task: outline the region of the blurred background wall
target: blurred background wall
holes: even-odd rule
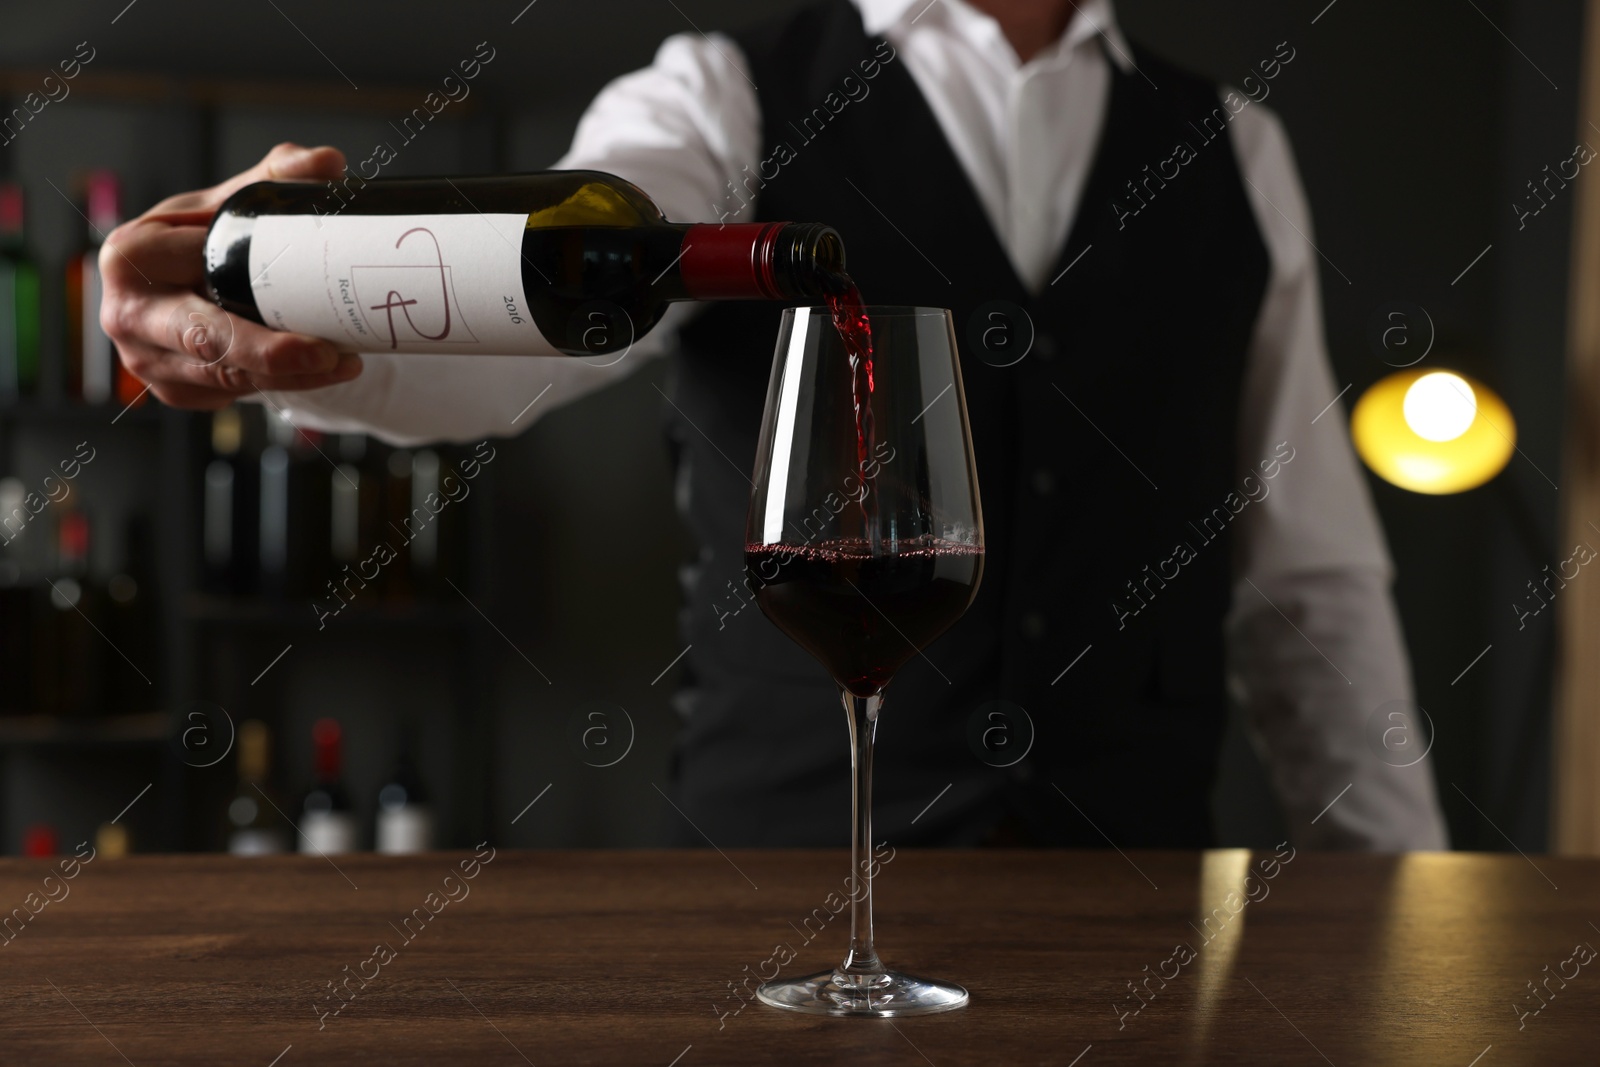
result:
[[[495,49],[466,102],[448,109],[384,169],[390,175],[542,169],[559,157],[587,100],[610,78],[644,64],[665,35],[738,26],[790,5],[708,0],[590,0],[230,4],[145,0],[133,4],[36,6],[8,16],[0,50],[9,108],[86,40],[95,54],[71,87],[0,149],[0,172],[25,186],[29,240],[44,275],[44,380],[34,396],[0,402],[0,473],[31,487],[84,440],[97,451],[73,490],[91,531],[90,587],[124,573],[140,583],[141,685],[101,652],[92,670],[123,673],[98,705],[50,715],[21,700],[0,718],[0,851],[18,852],[27,827],[47,822],[76,843],[140,794],[126,818],[137,848],[219,848],[234,761],[206,766],[232,724],[259,717],[275,730],[273,784],[290,799],[310,781],[310,723],[327,715],[345,724],[348,782],[364,821],[408,731],[424,781],[440,801],[448,845],[482,838],[523,846],[652,845],[675,815],[662,799],[674,729],[676,566],[691,547],[675,520],[659,421],[661,365],[546,417],[498,451],[458,515],[451,588],[360,603],[321,630],[306,598],[218,595],[199,566],[204,470],[214,457],[209,416],[74,402],[63,385],[66,266],[86,240],[80,200],[90,168],[116,170],[129,210],[242,170],[279,140],[336,144],[358,160],[482,41]],[[1297,51],[1268,98],[1291,132],[1316,220],[1329,340],[1345,406],[1390,368],[1369,338],[1375,315],[1398,300],[1426,309],[1440,352],[1497,387],[1518,417],[1521,453],[1493,484],[1456,497],[1420,497],[1371,480],[1399,571],[1397,590],[1421,705],[1432,720],[1439,787],[1457,847],[1542,849],[1546,838],[1553,611],[1520,625],[1511,606],[1556,552],[1570,197],[1520,225],[1512,204],[1582,136],[1600,145],[1600,130],[1578,131],[1580,4],[1377,0],[1121,0],[1117,9],[1130,36],[1191,67],[1235,85],[1284,41]],[[1226,844],[1275,843],[1282,827],[1255,756],[1237,727],[1230,736],[1217,805]],[[43,523],[0,553],[13,608],[4,640],[37,639],[46,619],[54,528]],[[598,708],[622,760],[611,766],[572,739]],[[387,451],[374,443],[357,461],[381,477]],[[832,709],[819,709],[819,728],[838,730],[843,761],[846,732]],[[15,655],[0,688],[22,692]],[[319,447],[356,456],[362,445],[326,440]],[[267,431],[246,426],[246,459]]]

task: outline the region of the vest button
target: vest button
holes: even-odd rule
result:
[[[1020,626],[1022,634],[1030,640],[1040,640],[1045,634],[1045,620],[1038,612],[1028,612],[1021,617]]]
[[[1047,496],[1054,492],[1055,484],[1053,474],[1048,469],[1040,468],[1033,473],[1032,482],[1035,493],[1041,496]]]
[[[1032,349],[1033,354],[1045,361],[1051,361],[1056,355],[1058,350],[1056,342],[1052,336],[1042,333],[1036,336]]]

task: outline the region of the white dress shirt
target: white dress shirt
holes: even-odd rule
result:
[[[1408,665],[1389,587],[1392,566],[1344,425],[1326,355],[1311,220],[1288,142],[1275,114],[1252,102],[1229,124],[1232,141],[1271,261],[1271,275],[1247,358],[1239,438],[1241,475],[1287,442],[1295,451],[1264,499],[1245,507],[1236,525],[1235,592],[1228,622],[1230,686],[1246,710],[1298,846],[1443,849],[1447,843],[1428,761],[1405,767],[1373,742],[1368,719],[1389,702],[1413,697]],[[1119,32],[1109,0],[1082,0],[1060,41],[1022,65],[995,20],[959,0],[857,0],[868,33],[887,38],[926,98],[1022,280],[1042,289],[1078,209],[1110,91],[1111,61],[1133,71],[1132,50]],[[637,183],[675,221],[715,221],[727,207],[726,184],[764,157],[759,104],[739,46],[726,36],[693,33],[668,38],[649,67],[615,80],[592,102],[559,169],[602,169]],[[362,377],[327,389],[271,395],[295,422],[328,430],[368,432],[398,444],[518,433],[544,412],[615,381],[666,350],[694,306],[679,305],[619,363],[603,368],[572,358],[483,358],[369,353]]]

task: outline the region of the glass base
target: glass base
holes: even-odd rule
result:
[[[844,975],[831,970],[801,978],[765,983],[757,989],[757,998],[770,1006],[800,1012],[841,1016],[889,1017],[938,1013],[964,1007],[969,999],[967,991],[959,985],[938,982],[893,972],[873,976]]]

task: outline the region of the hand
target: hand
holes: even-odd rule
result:
[[[343,177],[344,155],[333,147],[305,148],[287,143],[276,146],[256,166],[207,190],[175,195],[113,231],[105,240],[98,259],[105,289],[99,314],[102,327],[115,344],[125,367],[167,405],[213,411],[257,390],[300,390],[317,388],[351,380],[361,373],[360,356],[338,353],[328,341],[270,329],[225,312],[203,296],[203,244],[208,227],[218,207],[236,190],[259,180],[331,180]]]

